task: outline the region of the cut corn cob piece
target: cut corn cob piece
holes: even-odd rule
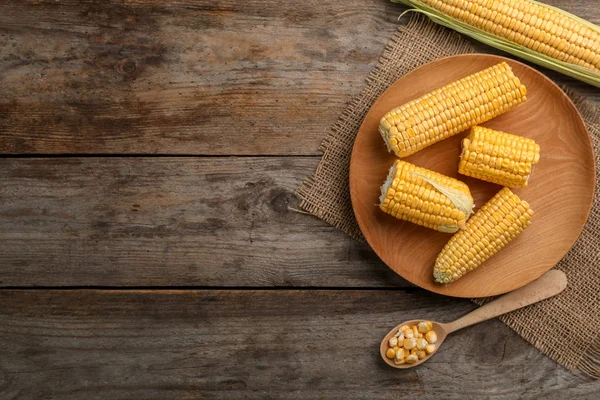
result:
[[[493,118],[507,111],[526,100],[526,89],[513,73],[511,68],[505,61],[442,87],[387,112],[380,121],[379,130],[389,151],[393,151],[399,158],[413,154],[426,147]]]
[[[467,185],[457,180],[398,159],[390,169],[388,176],[381,189],[380,204],[381,210],[397,218],[443,232],[452,233],[465,226],[466,221],[472,212],[474,206],[472,197]]]
[[[433,275],[436,282],[441,283],[449,283],[454,281],[478,267],[524,230],[528,226],[533,213],[527,202],[522,200],[505,187],[498,192],[492,199],[481,207],[467,223],[465,228],[454,235],[438,255],[434,268]]]
[[[453,18],[489,33],[505,39],[558,60],[581,66],[596,72],[600,72],[600,29],[590,23],[584,23],[579,19],[561,10],[530,0],[419,0],[423,3]]]
[[[527,187],[534,165],[539,161],[540,153],[540,146],[532,139],[483,127],[477,126],[472,128],[469,135],[462,142],[463,148],[459,164],[459,173],[486,181],[514,188]]]

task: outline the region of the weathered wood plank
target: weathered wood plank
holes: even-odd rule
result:
[[[347,102],[363,87],[364,81],[398,24],[396,18],[405,8],[385,0],[311,0],[300,3],[269,0],[239,1],[116,1],[105,2],[70,0],[58,2],[50,1],[3,1],[0,9],[0,153],[68,153],[251,154],[318,154],[318,145]],[[555,0],[551,2],[600,24],[600,9],[590,2],[578,0]],[[598,90],[582,84],[574,84],[576,89],[598,100]]]
[[[407,286],[405,282],[384,265],[366,245],[358,243],[314,217],[296,213],[287,207],[298,208],[294,191],[303,179],[313,171],[318,161],[316,157],[250,158],[172,158],[155,157],[151,158],[82,158],[0,159],[0,286],[66,285],[109,285],[294,286]]]
[[[3,2],[0,6],[0,73],[3,77],[0,89],[0,151],[4,153],[139,153],[234,154],[315,154],[319,143],[347,101],[358,91],[395,28],[398,6],[379,0],[320,1],[314,0],[298,3],[274,1],[200,1],[113,1],[100,4],[94,1]]]
[[[418,369],[402,371],[389,368],[379,359],[378,342],[394,323],[407,319],[425,317],[443,321],[458,317],[474,307],[469,301],[439,297],[420,291],[295,291],[14,291],[2,290],[0,294],[0,350],[0,397],[4,399],[87,399],[128,398],[146,399],[235,398],[284,398],[295,399],[318,398],[398,398],[399,394],[420,399],[543,399],[592,398],[600,392],[600,382],[590,382],[554,363],[496,319],[454,334],[448,338],[439,354]]]

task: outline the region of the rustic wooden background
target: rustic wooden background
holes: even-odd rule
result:
[[[289,210],[298,206],[294,190],[319,162],[318,145],[345,105],[359,91],[394,29],[404,8],[384,0],[235,1],[231,0],[30,1],[4,0],[0,2],[0,372],[0,398],[9,399],[375,398],[463,399],[598,398],[600,384],[560,367],[495,319],[449,337],[442,351],[424,366],[408,371],[390,370],[378,357],[378,341],[396,322],[424,316],[445,322],[475,308],[471,302],[436,296],[410,286],[380,262],[367,246],[356,242],[318,220]],[[595,0],[556,0],[546,1],[600,24],[600,8]],[[600,103],[600,90],[551,73],[553,77]]]

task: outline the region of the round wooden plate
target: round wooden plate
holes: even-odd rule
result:
[[[361,125],[353,149],[350,168],[350,192],[355,215],[366,240],[382,260],[397,273],[412,283],[433,292],[456,297],[481,297],[501,294],[518,288],[534,280],[553,267],[569,250],[579,236],[591,208],[595,184],[595,169],[593,149],[585,124],[572,102],[553,82],[537,71],[523,64],[503,57],[479,54],[467,54],[440,59],[415,69],[391,85],[374,104]],[[387,151],[378,129],[379,120],[389,110],[439,87],[503,61],[508,62],[527,89],[527,100],[510,111],[482,125],[531,138],[541,145],[541,157],[533,172],[528,188],[513,190],[523,199],[529,202],[535,213],[530,227],[484,264],[457,281],[447,285],[436,284],[431,274],[436,257],[451,236],[397,219],[381,211],[378,206],[381,186],[396,157]],[[477,209],[502,188],[497,185],[460,175],[456,171],[464,132],[427,148],[404,160],[462,180],[468,185],[474,198]]]

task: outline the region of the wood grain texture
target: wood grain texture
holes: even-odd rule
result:
[[[438,60],[414,70],[393,84],[375,103],[367,115],[359,130],[352,154],[350,169],[350,191],[354,212],[362,232],[370,245],[383,261],[407,280],[428,290],[446,295],[469,298],[498,295],[518,288],[537,278],[557,264],[568,251],[579,236],[588,216],[594,194],[595,180],[594,156],[591,142],[583,121],[569,98],[546,77],[525,65],[502,57],[478,54],[456,56]],[[373,205],[379,203],[380,189],[396,156],[387,152],[378,130],[379,122],[385,113],[398,106],[440,87],[504,61],[508,62],[527,90],[527,101],[481,125],[534,139],[541,147],[540,161],[536,165],[527,188],[515,189],[515,193],[528,202],[535,213],[530,227],[483,265],[460,279],[447,285],[434,283],[432,268],[438,255],[449,239],[449,235],[394,218]],[[478,209],[500,190],[501,186],[457,174],[463,132],[420,151],[404,160],[460,180],[468,185]]]
[[[0,350],[0,397],[4,399],[85,399],[130,398],[141,399],[244,398],[271,399],[342,398],[347,399],[380,398],[397,399],[400,391],[422,399],[543,399],[592,398],[600,391],[600,382],[592,382],[560,367],[497,321],[489,321],[449,336],[440,350],[428,363],[408,371],[394,370],[383,363],[378,353],[379,341],[397,321],[423,317],[444,321],[456,318],[476,307],[468,301],[445,298],[419,291],[255,291],[5,291],[0,291]]]
[[[288,210],[298,207],[294,191],[303,179],[313,171],[319,159],[313,157],[261,158],[169,158],[152,158],[82,158],[0,159],[0,284],[4,286],[68,285],[143,286],[172,285],[232,286],[407,286],[406,282],[386,267],[366,245],[358,243],[314,217]]]
[[[238,1],[110,1],[100,4],[94,0],[40,1],[11,0],[0,3],[0,154],[80,153],[238,154],[317,154],[320,142],[348,101],[359,92],[386,43],[399,24],[396,17],[405,9],[386,0],[310,1],[299,3],[270,0]],[[577,0],[555,0],[550,2],[600,24],[600,10],[593,2]],[[597,89],[561,76],[560,81],[595,99],[600,99]],[[482,45],[481,50],[495,51]]]
[[[0,72],[3,77],[0,92],[0,151],[4,153],[135,153],[194,154],[316,154],[319,143],[346,103],[360,89],[395,27],[398,8],[389,2],[379,0],[322,1],[311,0],[301,4],[275,1],[112,1],[99,4],[95,1],[31,2],[11,1],[0,4]]]

